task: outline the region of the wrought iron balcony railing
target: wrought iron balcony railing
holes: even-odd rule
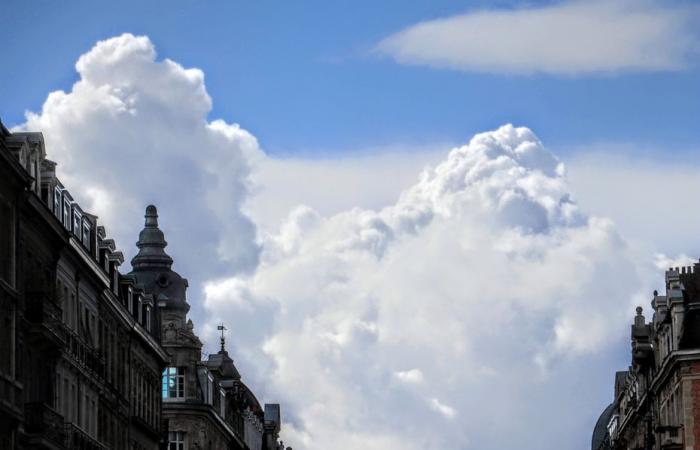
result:
[[[39,293],[32,293],[27,295],[25,318],[33,325],[40,335],[44,336],[52,343],[58,345],[64,345],[66,337],[66,329],[61,319],[62,314],[62,310],[50,300],[45,294]]]
[[[108,450],[108,448],[82,430],[82,429],[71,423],[65,423],[65,432],[66,436],[65,447],[70,450]]]
[[[25,428],[27,432],[35,437],[43,438],[59,446],[63,446],[65,442],[65,434],[63,417],[44,402],[37,402],[33,403],[26,403],[24,408],[25,414]]]

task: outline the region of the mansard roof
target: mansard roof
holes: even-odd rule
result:
[[[222,349],[218,353],[209,355],[207,362],[207,367],[211,370],[218,370],[224,379],[231,379],[240,380],[241,376],[234,364],[233,360],[229,356],[226,350]]]

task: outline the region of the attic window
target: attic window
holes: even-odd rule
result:
[[[214,383],[214,379],[210,372],[208,375],[207,390],[206,395],[207,399],[206,399],[208,404],[213,405],[213,397]]]
[[[74,210],[73,215],[73,233],[80,239],[81,229],[82,215],[76,210]]]
[[[56,187],[54,190],[53,203],[54,213],[60,220],[61,216],[61,193],[60,188]]]
[[[226,415],[226,397],[225,392],[222,388],[220,391],[220,413],[221,417],[225,419]]]
[[[90,225],[87,221],[83,221],[82,228],[82,242],[85,247],[90,251],[91,250],[90,239],[91,229]]]
[[[70,203],[68,199],[64,199],[63,212],[63,224],[65,228],[69,230],[70,228]]]

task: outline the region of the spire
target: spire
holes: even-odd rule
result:
[[[217,328],[221,333],[220,341],[221,349],[217,354],[209,354],[207,364],[210,369],[215,369],[219,371],[224,379],[229,379],[240,380],[241,376],[235,366],[233,361],[225,349],[225,332],[227,329],[222,322]]]
[[[220,337],[221,345],[221,351],[219,352],[224,353],[225,351],[225,340],[224,331],[227,330],[224,325],[223,322],[221,325],[217,326],[217,330],[221,331],[221,339]]]
[[[167,245],[163,233],[158,227],[158,216],[156,207],[153,204],[146,207],[145,220],[145,228],[140,232],[138,241],[136,244],[139,249],[138,253],[131,261],[133,271],[160,270],[169,270],[173,262],[172,258],[163,250]]]

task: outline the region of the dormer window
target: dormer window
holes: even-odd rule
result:
[[[53,207],[55,216],[60,220],[61,216],[61,192],[60,188],[56,187],[54,190],[53,203]]]
[[[220,391],[220,413],[221,417],[225,419],[226,417],[226,399],[225,392],[222,388]]]
[[[69,200],[68,199],[64,199],[63,210],[63,224],[66,229],[70,230],[70,213],[71,209]]]
[[[148,306],[146,306],[145,321],[145,327],[147,330],[147,331],[151,332],[151,308]]]
[[[81,232],[82,215],[76,210],[74,210],[73,215],[73,231],[74,235],[80,238]]]
[[[214,383],[214,379],[211,373],[208,373],[206,398],[206,401],[209,405],[213,405],[213,397]]]
[[[142,312],[143,309],[142,304],[142,299],[141,295],[137,295],[136,314],[136,319],[139,323],[143,323]]]
[[[82,228],[82,242],[85,247],[90,251],[91,250],[90,239],[91,229],[90,225],[88,221],[83,221]]]
[[[127,303],[128,309],[130,314],[133,314],[133,291],[131,286],[129,286],[127,290]]]

